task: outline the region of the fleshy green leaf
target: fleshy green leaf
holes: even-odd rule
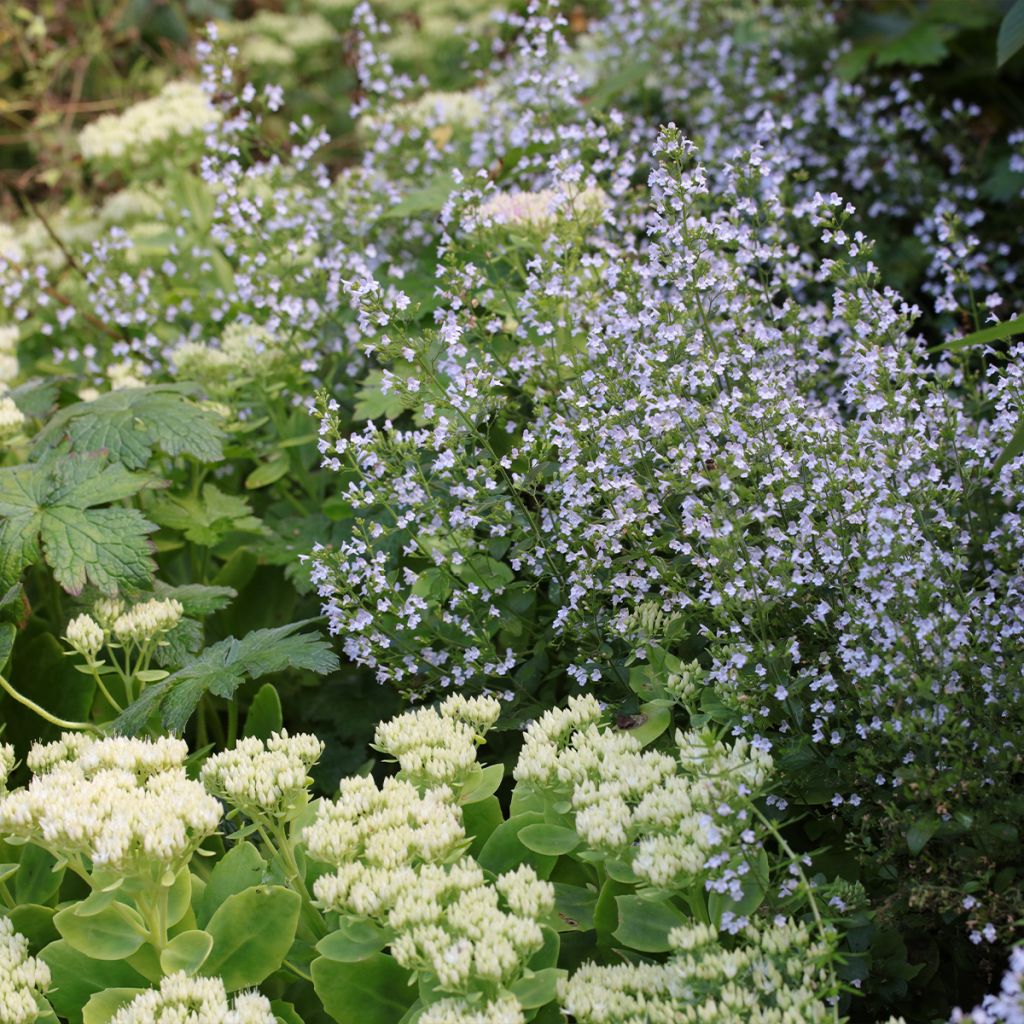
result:
[[[311,971],[315,990],[328,1014],[339,1024],[392,1024],[400,1019],[414,1000],[414,990],[408,986],[409,975],[394,959],[384,953],[379,953],[354,963],[347,963],[320,957],[313,961]]]
[[[93,993],[83,1008],[82,1012],[83,1024],[107,1024],[118,1010],[146,989],[130,987],[116,987]]]
[[[80,952],[92,958],[103,960],[123,960],[140,948],[144,941],[143,922],[137,913],[125,904],[112,903],[97,913],[86,916],[77,915],[73,906],[59,912],[54,918],[54,922],[63,939]]]
[[[73,948],[64,939],[50,944],[41,952],[40,957],[49,967],[52,975],[52,988],[48,994],[50,1002],[57,1013],[71,1024],[82,1024],[82,1009],[93,994],[112,988],[131,987],[148,988],[147,980],[127,962],[116,960],[103,961],[91,958]]]
[[[140,469],[147,465],[155,448],[173,456],[187,454],[203,462],[215,462],[221,460],[223,432],[216,415],[189,399],[185,388],[178,385],[160,385],[152,387],[119,389],[105,394],[89,402],[74,403],[57,413],[36,438],[34,455],[65,440],[75,452],[105,451],[129,468]]]
[[[219,906],[232,896],[259,884],[264,880],[267,864],[254,845],[248,842],[240,842],[226,852],[213,868],[201,897],[196,904],[196,917],[199,924],[204,927]]]
[[[273,732],[282,730],[283,724],[283,710],[277,688],[267,682],[258,690],[251,703],[246,717],[244,731],[245,736],[267,740]]]
[[[553,856],[565,854],[576,848],[582,842],[574,829],[547,823],[530,824],[518,832],[520,842],[529,849],[537,853]]]
[[[125,734],[135,734],[142,729],[153,712],[160,709],[164,726],[172,732],[181,733],[205,692],[230,699],[244,680],[290,669],[302,669],[324,674],[336,670],[339,662],[331,647],[316,632],[293,635],[312,619],[272,629],[256,630],[239,639],[230,637],[207,648],[196,658],[162,681],[151,686],[114,722],[115,731]]]
[[[338,929],[328,935],[317,944],[317,951],[328,959],[343,962],[353,962],[365,959],[381,950],[392,939],[392,933],[366,920],[355,918],[341,918]]]
[[[519,979],[510,986],[510,990],[524,1009],[536,1009],[549,1003],[556,998],[558,982],[567,976],[567,971],[551,967],[531,973]]]
[[[669,903],[648,901],[631,895],[620,895],[615,898],[618,914],[618,925],[613,936],[626,947],[644,952],[663,952],[669,950],[668,934],[674,928],[689,924],[690,920],[680,911]]]
[[[174,937],[162,951],[160,955],[160,966],[166,975],[182,970],[190,976],[198,971],[208,957],[213,947],[213,938],[208,932],[200,930],[189,930],[180,933]]]
[[[221,976],[228,991],[256,986],[280,967],[294,940],[301,902],[297,894],[281,886],[259,885],[229,897],[210,918],[206,928],[213,940],[213,948],[202,968],[203,974]]]

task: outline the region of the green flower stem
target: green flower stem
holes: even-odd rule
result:
[[[98,688],[103,696],[116,712],[121,713],[123,710],[122,706],[115,700],[103,682],[100,674],[95,663],[90,660],[89,665],[91,670],[91,674]]]
[[[49,723],[66,730],[77,731],[90,731],[98,734],[102,731],[92,723],[67,720],[55,716],[16,690],[4,676],[0,673],[0,687],[13,699],[29,709]]]
[[[301,871],[295,858],[293,849],[283,827],[275,822],[257,823],[257,828],[264,842],[279,864],[290,886],[297,892],[302,902],[302,912],[313,934],[319,939],[329,933],[322,917],[315,907]]]

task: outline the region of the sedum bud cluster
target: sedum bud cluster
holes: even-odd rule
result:
[[[127,876],[162,877],[168,870],[177,872],[190,858],[203,839],[218,828],[222,806],[197,782],[187,778],[183,764],[188,749],[184,741],[167,737],[156,740],[117,738],[96,739],[78,734],[64,734],[60,740],[46,745],[35,744],[26,760],[34,775],[27,787],[9,793],[0,803],[0,832],[37,843],[62,857],[86,857],[93,867],[107,867]]]
[[[151,599],[135,605],[118,615],[112,623],[112,631],[117,640],[122,643],[144,644],[156,639],[176,626],[184,614],[184,609],[181,603],[174,599]]]
[[[180,81],[166,84],[157,96],[132,106],[120,114],[103,115],[85,127],[79,137],[80,150],[86,161],[109,160],[125,160],[136,164],[144,162],[152,153],[153,147],[178,140],[197,136],[221,119],[199,84]]]
[[[69,622],[66,630],[65,639],[71,649],[80,654],[90,663],[94,663],[105,642],[105,634],[103,629],[91,615],[84,613],[75,617]]]
[[[418,866],[455,860],[467,844],[460,813],[448,788],[428,789],[423,796],[411,782],[392,777],[385,780],[380,790],[372,778],[358,776],[342,780],[337,800],[322,803],[316,821],[302,832],[309,855],[336,868],[335,873],[322,875],[314,884],[314,894],[326,909],[383,920],[403,892],[415,891]]]
[[[17,762],[15,750],[12,745],[0,743],[0,797],[6,792],[6,786],[7,778],[13,770]]]
[[[215,977],[189,977],[183,971],[162,978],[159,988],[142,992],[115,1013],[109,1024],[276,1024],[269,1000],[258,992],[241,992],[229,1003],[223,981]]]
[[[482,868],[468,857],[453,866],[425,865],[418,873],[414,884],[398,896],[387,923],[399,933],[390,946],[393,957],[409,970],[429,972],[443,991],[461,992],[480,982],[505,985],[520,975],[527,959],[543,945],[544,937],[540,922],[554,907],[554,886],[538,877],[528,865],[499,876],[493,884],[488,884]]]
[[[28,955],[30,942],[15,930],[9,918],[0,918],[0,1021],[4,1024],[28,1024],[39,1016],[46,1008],[44,1003],[41,1007],[42,994],[50,985],[50,970],[44,962]]]
[[[310,783],[309,772],[323,753],[324,744],[312,734],[290,736],[285,732],[273,733],[267,741],[253,737],[243,738],[231,749],[212,756],[202,767],[201,778],[207,790],[254,819],[268,817],[286,821],[307,802],[307,788]]]
[[[552,710],[529,726],[514,776],[550,796],[569,797],[577,833],[591,849],[629,864],[636,875],[659,889],[673,891],[688,888],[711,868],[719,873],[708,885],[737,899],[742,896],[741,877],[748,869],[733,853],[737,844],[754,842],[747,803],[764,785],[773,765],[770,756],[741,738],[730,748],[705,732],[677,733],[678,757],[645,749],[631,733],[599,727],[600,705],[590,696],[570,699],[569,708]]]
[[[482,226],[500,225],[511,229],[522,228],[548,230],[560,223],[574,223],[583,228],[589,228],[601,223],[610,205],[607,194],[600,188],[591,187],[580,190],[568,190],[544,189],[534,192],[517,191],[492,195],[482,203],[476,214],[477,223]]]
[[[783,919],[772,925],[748,925],[740,934],[737,946],[723,947],[715,929],[705,924],[676,929],[669,933],[674,955],[665,964],[584,965],[569,979],[559,983],[559,998],[563,1011],[580,1024],[748,1024],[817,1024],[834,1018],[826,1000],[831,994],[827,972],[823,967],[829,952],[825,944],[812,938],[807,926]]]
[[[0,441],[6,440],[18,434],[25,422],[26,418],[11,397],[7,395],[0,395]]]
[[[471,1001],[466,998],[446,998],[430,1004],[418,1019],[418,1024],[525,1024],[526,1018],[518,1000],[512,995],[504,994],[491,1001],[485,1002]]]
[[[405,713],[379,725],[375,733],[374,748],[393,756],[399,763],[403,777],[417,785],[427,787],[456,784],[464,779],[476,763],[477,748],[484,734],[494,725],[500,713],[500,704],[496,699],[488,697],[467,698],[455,693],[436,708],[422,708]]]

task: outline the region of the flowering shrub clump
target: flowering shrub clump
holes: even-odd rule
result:
[[[474,0],[283,0],[275,5],[215,5],[218,22],[196,30],[194,56],[134,70],[118,98],[92,95],[105,73],[86,55],[57,118],[75,142],[74,170],[39,165],[14,176],[23,214],[0,225],[0,937],[12,965],[0,974],[0,1022],[490,1024],[704,1021],[912,1021],[1016,1018],[1023,886],[1019,738],[1024,722],[1024,343],[1024,137],[1013,102],[1024,42],[1017,8],[923,0],[899,8],[769,0],[482,4]],[[25,25],[15,82],[46,76],[55,14],[16,16]],[[113,24],[157,55],[161,35],[99,2],[90,39]],[[962,55],[991,48],[1002,63],[982,83]],[[150,16],[188,36],[184,5],[156,5]]]

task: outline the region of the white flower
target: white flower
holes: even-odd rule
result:
[[[12,398],[7,395],[0,395],[0,439],[5,439],[18,434],[26,421],[26,417],[20,410]],[[3,370],[2,362],[5,357],[0,354],[0,376]],[[18,371],[15,366],[14,373]]]
[[[28,1024],[40,1015],[39,999],[49,986],[51,979],[48,966],[42,961],[28,955],[29,943],[25,937],[15,932],[11,921],[7,918],[0,918],[0,1023],[5,1024]]]
[[[119,641],[141,644],[157,638],[162,634],[174,628],[183,616],[184,609],[181,603],[175,599],[150,599],[133,607],[117,616],[112,625],[113,633]]]
[[[463,998],[448,998],[439,1000],[428,1005],[418,1020],[418,1024],[525,1024],[525,1015],[517,999],[509,993],[483,1004]]]
[[[319,760],[325,745],[314,736],[307,734],[290,735],[274,732],[266,742],[254,737],[243,738],[231,749],[214,755],[203,765],[201,777],[208,790],[236,807],[249,816],[287,817],[292,811],[305,802],[310,769]]]
[[[222,979],[215,977],[189,977],[183,971],[162,978],[159,988],[141,993],[115,1013],[110,1024],[275,1024],[275,1018],[268,999],[256,991],[238,993],[230,1005]]]
[[[104,632],[101,626],[88,614],[83,613],[72,619],[68,624],[65,638],[70,647],[90,661],[94,660],[103,646],[105,639]]]
[[[212,105],[200,86],[189,82],[170,82],[154,97],[130,107],[119,115],[109,114],[102,116],[84,128],[78,138],[83,157],[88,161],[105,160],[123,160],[137,165],[148,159],[154,146],[197,135],[220,120],[221,115]]]

